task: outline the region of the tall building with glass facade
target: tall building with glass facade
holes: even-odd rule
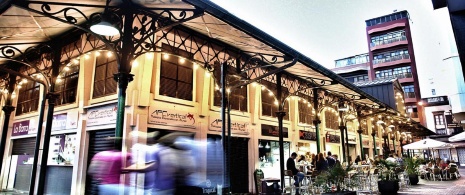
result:
[[[381,80],[386,79],[397,78],[401,84],[404,92],[405,104],[405,109],[411,118],[424,124],[423,116],[423,112],[421,108],[417,107],[417,103],[421,100],[418,78],[409,20],[409,15],[407,11],[394,12],[394,13],[366,20],[366,29],[368,52],[364,54],[353,56],[346,58],[335,60],[335,68],[332,70],[348,80],[355,83],[359,82]]]

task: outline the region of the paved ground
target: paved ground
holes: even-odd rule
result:
[[[460,169],[459,172],[462,173],[462,177],[457,180],[443,181],[431,181],[420,179],[420,181],[418,185],[411,186],[410,189],[403,189],[399,191],[399,195],[465,195],[465,169]]]

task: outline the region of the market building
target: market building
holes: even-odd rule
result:
[[[253,173],[257,169],[262,169],[266,177],[283,178],[283,163],[293,151],[303,154],[330,151],[340,156],[341,160],[353,159],[357,155],[369,154],[370,159],[377,155],[383,135],[389,132],[406,140],[423,137],[425,129],[405,115],[405,110],[395,108],[379,100],[305,56],[209,1],[184,1],[144,3],[128,1],[106,3],[90,1],[76,3],[38,2],[19,0],[3,9],[2,21],[17,21],[8,24],[21,32],[15,36],[2,35],[0,60],[5,66],[1,68],[3,113],[2,150],[1,188],[43,193],[95,194],[97,181],[87,174],[91,159],[98,152],[116,149],[131,153],[135,144],[149,144],[154,142],[137,134],[158,132],[160,136],[179,133],[189,134],[194,140],[209,142],[195,153],[200,184],[209,181],[221,183],[234,192],[242,193],[255,191]],[[88,29],[95,24],[109,19],[106,14],[114,15],[119,29],[115,35],[104,36]],[[43,33],[38,35],[21,27],[20,23],[31,23],[31,17],[40,18]],[[130,181],[131,186],[141,185],[138,175],[129,174],[123,178]],[[41,142],[43,154],[39,155],[37,140]],[[397,102],[404,101],[404,95],[396,95]]]

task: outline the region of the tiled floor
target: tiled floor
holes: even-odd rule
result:
[[[460,169],[460,173],[462,173],[462,177],[457,180],[443,181],[429,181],[421,179],[418,185],[411,186],[410,189],[403,189],[399,191],[399,195],[465,195],[465,169]]]

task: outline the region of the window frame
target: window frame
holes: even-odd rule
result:
[[[79,64],[74,66],[69,67],[68,66],[69,70],[65,72],[64,76],[60,76],[61,82],[55,84],[55,92],[59,94],[59,96],[56,100],[55,105],[57,106],[61,106],[76,103],[77,99],[77,91],[79,84],[79,74],[80,68]],[[69,91],[70,91],[73,90],[74,94],[74,101],[66,101],[64,104],[64,98]],[[68,87],[69,85],[68,81],[72,79],[75,79],[75,86]],[[56,90],[60,88],[56,85],[62,85],[61,90]]]
[[[196,84],[196,71],[194,67],[194,62],[188,60],[190,54],[186,51],[178,49],[176,55],[166,54],[161,53],[157,56],[157,60],[153,61],[154,66],[157,67],[157,74],[156,85],[155,94],[156,99],[162,99],[160,100],[179,102],[177,103],[192,105],[196,100],[195,96],[196,96],[195,88]],[[163,90],[162,87],[166,86],[162,84],[162,79],[166,79],[168,80],[175,81],[176,88],[174,97],[169,95],[163,94]],[[168,63],[176,66],[176,79],[163,75],[164,63]],[[181,83],[190,86],[190,97],[186,99],[179,96],[179,83]],[[191,74],[191,78],[190,83],[186,82],[183,80],[179,80],[180,76],[179,67],[188,70]],[[168,51],[173,51],[174,49],[169,45],[162,43],[162,49]],[[168,55],[169,59],[165,59],[164,55]],[[181,65],[181,59],[184,59],[184,61]]]
[[[103,53],[98,56],[95,56],[94,77],[93,83],[92,86],[93,87],[92,92],[92,99],[95,99],[117,94],[118,90],[118,84],[115,79],[114,81],[114,76],[118,71],[118,70],[116,58],[113,54],[110,58],[107,53],[103,54]],[[97,79],[97,68],[102,66],[105,66],[105,76],[102,78]],[[102,82],[103,80],[103,92],[100,94],[96,95],[96,83],[98,82]],[[109,73],[109,65],[112,65],[116,67],[114,70],[116,71],[113,74]],[[98,58],[102,58],[106,59],[104,63],[99,64]],[[114,91],[111,91],[106,88],[111,88],[111,84],[112,82],[115,87]]]
[[[41,88],[39,83],[33,81],[29,81],[18,90],[17,100],[16,109],[15,115],[17,116],[26,114],[37,111],[38,109],[40,97],[40,92]],[[30,104],[30,103],[34,104],[30,106],[30,110],[26,111],[22,111],[23,105],[25,105]]]

